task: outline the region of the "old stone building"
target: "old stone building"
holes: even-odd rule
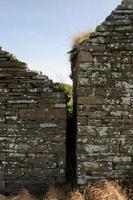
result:
[[[0,49],[0,191],[12,192],[24,187],[35,191],[39,190],[43,191],[49,184],[65,183],[65,174],[70,182],[76,182],[76,170],[78,184],[83,185],[87,184],[89,181],[94,182],[100,179],[115,179],[124,180],[132,178],[133,172],[133,0],[123,0],[122,2],[101,25],[97,27],[95,32],[90,34],[86,39],[79,43],[75,43],[71,53],[71,57],[74,98],[74,122],[70,123],[71,119],[67,120],[66,98],[65,94],[59,89],[59,85],[54,83],[45,76],[40,73],[29,70],[26,64],[20,61],[7,51]],[[67,121],[70,127],[67,127]],[[67,156],[67,164],[65,163]]]
[[[1,49],[0,50],[0,191],[14,191],[17,189],[24,187],[34,190],[38,189],[39,190],[44,189],[46,185],[57,183],[63,183],[65,180],[65,146],[66,124],[66,98],[63,92],[60,92],[57,84],[55,84],[45,76],[33,71],[30,71],[25,63],[19,61],[11,54]]]
[[[132,178],[133,172],[133,0],[123,0],[122,2],[101,25],[97,27],[95,32],[87,36],[89,37],[78,44],[75,44],[73,49],[71,52],[72,74],[74,85],[74,106],[75,118],[77,125],[77,174],[78,183],[82,185],[87,183],[90,181],[95,181],[101,179],[120,179],[120,180]]]

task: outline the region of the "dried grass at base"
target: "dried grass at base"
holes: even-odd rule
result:
[[[31,195],[26,189],[24,189],[20,191],[18,195],[7,198],[10,200],[37,200],[32,196]]]
[[[90,186],[85,189],[83,193],[82,193],[78,191],[69,192],[70,190],[70,188],[56,187],[51,187],[46,193],[43,199],[44,200],[128,200],[128,199],[129,196],[129,200],[133,200],[133,185],[130,184],[130,188],[129,186],[127,190],[128,192],[128,198],[127,196],[125,192],[117,183],[118,182],[110,182],[104,181],[106,182],[99,182],[93,186]],[[15,196],[11,196],[7,197],[3,195],[0,195],[0,200],[37,200],[26,190],[21,190],[19,194]]]
[[[0,200],[7,200],[7,197],[1,194],[0,195]]]
[[[43,199],[44,200],[65,200],[66,198],[65,190],[63,188],[55,187],[50,187],[48,191],[46,193]]]
[[[131,182],[128,186],[127,191],[127,195],[128,193],[129,200],[133,200],[133,184]]]
[[[98,183],[94,186],[89,187],[86,191],[85,198],[85,200],[128,200],[128,199],[125,193],[122,189],[117,183],[118,182],[100,182]]]
[[[74,191],[76,192],[71,192],[68,196],[67,200],[85,200],[84,195],[78,191]]]

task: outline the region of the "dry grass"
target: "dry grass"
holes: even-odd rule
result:
[[[82,193],[78,191],[69,192],[69,189],[68,188],[54,187],[50,187],[43,198],[43,200],[129,200],[133,200],[133,185],[130,185],[130,190],[128,187],[128,198],[125,192],[117,183],[118,182],[108,182],[104,181],[106,182],[99,182],[93,186],[87,187],[84,191],[83,193]],[[7,197],[3,195],[0,195],[0,200],[34,200],[36,199],[32,196],[30,194],[27,190],[21,190],[19,194],[15,196],[11,196]]]
[[[67,194],[61,189],[59,188],[50,188],[50,189],[46,194],[44,200],[128,200],[127,196],[125,192],[117,183],[118,182],[100,182],[92,186],[91,186],[85,189],[83,195],[81,192],[77,191],[71,192]]]
[[[100,182],[96,184],[97,185],[91,187],[87,190],[86,191],[85,199],[88,200],[126,200],[128,199],[125,193],[121,188],[116,182]]]
[[[92,32],[93,31],[85,31],[81,33],[77,35],[76,35],[72,38],[73,44],[73,46],[75,46],[79,44],[85,40],[89,39],[90,35]]]
[[[54,187],[50,187],[48,191],[46,193],[43,200],[65,200],[66,199],[66,195],[65,190],[62,189],[64,188]]]
[[[5,196],[1,194],[0,195],[0,200],[6,200],[9,199]]]
[[[68,196],[67,200],[85,200],[84,195],[78,191],[74,191],[76,192],[71,192]]]
[[[129,200],[133,200],[133,184],[129,184],[128,189],[127,187],[127,192],[129,199]]]
[[[29,192],[25,189],[24,189],[20,191],[18,195],[7,198],[10,200],[37,200],[35,198],[31,196]]]

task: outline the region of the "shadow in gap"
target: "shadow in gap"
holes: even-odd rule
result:
[[[67,121],[67,125],[66,142],[66,183],[73,187],[75,187],[77,183],[76,178],[76,135],[75,126],[75,122],[74,118],[73,113],[68,113]]]

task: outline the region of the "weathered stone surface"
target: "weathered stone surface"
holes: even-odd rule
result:
[[[30,71],[27,67],[25,63],[19,61],[12,55],[1,49],[0,52],[0,125],[0,191],[12,192],[22,187],[31,188],[31,190],[43,190],[50,184],[65,182],[65,154],[66,109],[66,101],[65,94],[57,89],[57,86],[47,77],[40,74],[34,71]]]
[[[80,53],[79,51],[79,60],[82,62],[92,62],[93,60],[93,58],[90,52],[85,52],[81,51]]]
[[[75,62],[72,64],[74,88],[74,103],[77,110],[76,116],[77,120],[77,173],[78,183],[82,185],[101,179],[116,179],[123,180],[132,178],[133,165],[132,161],[133,147],[133,73],[133,57],[132,59],[133,51],[133,0],[123,0],[121,5],[116,8],[112,13],[101,25],[97,27],[95,32],[91,34],[89,39],[84,41],[76,46],[75,58]]]

